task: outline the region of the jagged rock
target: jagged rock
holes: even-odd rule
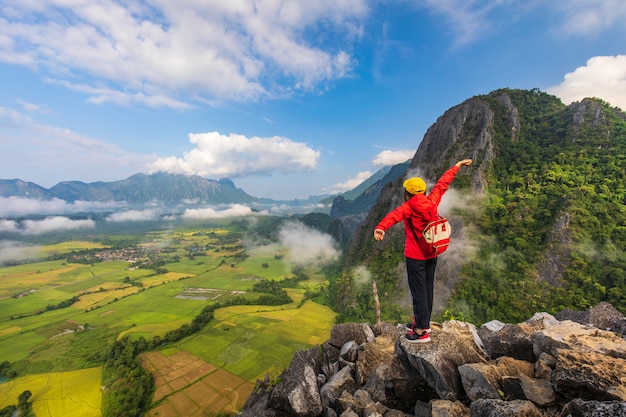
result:
[[[269,377],[258,383],[244,406],[241,417],[339,417],[343,415],[366,417],[405,417],[411,415],[422,417],[481,417],[485,416],[600,417],[624,416],[626,411],[626,341],[615,333],[567,320],[561,322],[547,313],[538,313],[526,322],[514,326],[492,321],[478,332],[473,325],[455,321],[445,322],[441,328],[433,327],[432,342],[424,344],[408,342],[399,328],[384,324],[378,338],[372,338],[370,325],[337,325],[333,330],[333,342],[295,354],[288,370],[281,374],[275,387],[269,383]],[[592,309],[595,323],[601,327],[619,318],[609,306],[600,305]],[[505,356],[489,359],[485,346],[496,352],[511,351],[515,343],[526,348],[526,353],[517,355],[529,361]],[[501,340],[504,334],[518,340],[498,351],[494,346],[496,332]],[[483,344],[480,333],[494,339]],[[532,355],[528,355],[528,338],[532,341]],[[358,346],[356,362],[350,362],[354,357],[354,346]],[[340,369],[339,362],[348,365]]]
[[[529,377],[533,376],[534,372],[532,364],[512,358],[506,357],[502,357],[488,363],[476,363],[460,365],[458,369],[464,389],[469,399],[472,401],[479,399],[501,399],[499,391],[503,389],[503,378],[510,377],[517,377],[523,375]]]
[[[594,326],[600,329],[611,331],[622,334],[624,334],[626,329],[626,317],[607,302],[602,302],[595,306],[591,307],[589,310],[590,323]]]
[[[458,367],[459,372],[464,389],[468,397],[471,401],[475,401],[479,399],[501,399],[498,390],[499,385],[497,372],[492,365],[488,365],[480,363],[474,364],[465,364]]]
[[[378,402],[372,404],[368,404],[363,411],[363,417],[383,417],[389,410],[390,409]]]
[[[320,374],[318,374],[317,377],[318,387],[320,387],[324,385],[327,381],[327,380],[326,376],[322,373]]]
[[[335,410],[329,407],[324,406],[323,409],[323,417],[338,417],[338,415]]]
[[[544,352],[539,355],[539,357],[535,363],[534,368],[535,377],[538,378],[549,379],[553,370],[556,366],[557,359],[551,355]]]
[[[322,411],[322,403],[319,390],[317,384],[317,376],[320,369],[319,358],[321,357],[319,346],[311,349],[297,352],[294,356],[288,370],[281,375],[282,382],[275,387],[271,394],[268,403],[268,407],[285,412],[292,416],[309,417],[317,417]]]
[[[626,338],[626,317],[617,320],[611,324],[612,326],[612,330],[616,332],[618,334],[622,335],[623,338]]]
[[[432,412],[431,411],[431,405],[429,401],[429,403],[421,401],[417,401],[414,408],[414,415],[417,417],[431,417]]]
[[[259,416],[272,417],[277,415],[268,407],[269,398],[271,391],[267,380],[262,382],[258,380],[255,389],[248,398],[239,416],[242,417],[257,417]]]
[[[604,331],[588,325],[585,326],[568,320],[555,325],[539,330],[532,335],[533,347],[536,356],[539,356],[543,351],[556,357],[556,351],[559,349],[573,349],[585,352],[590,352],[622,358],[626,358],[626,341],[612,332]]]
[[[606,401],[617,400],[626,401],[626,360],[591,352],[583,352],[560,348],[557,352],[557,364],[554,372],[553,381],[557,390],[569,398],[593,399]]]
[[[367,391],[372,399],[379,404],[381,404],[389,408],[396,409],[402,408],[402,404],[398,399],[395,391],[391,383],[388,378],[388,373],[389,365],[382,363],[373,371],[370,378],[362,388]]]
[[[387,373],[389,366],[386,364],[382,363],[374,369],[370,378],[363,387],[370,395],[371,398],[375,401],[386,403],[387,399],[387,394],[386,396],[387,389],[386,387]]]
[[[518,400],[508,401],[489,399],[481,399],[471,403],[470,412],[471,417],[543,417],[541,412],[531,401]]]
[[[462,403],[458,401],[453,402],[445,400],[432,400],[430,406],[431,404],[431,417],[470,417],[470,409]]]
[[[555,318],[560,321],[564,321],[568,320],[576,322],[580,324],[586,325],[591,323],[589,310],[585,311],[580,311],[568,309],[565,309],[556,314]]]
[[[351,394],[347,391],[343,391],[341,395],[338,399],[338,409],[343,410],[351,409],[358,414],[361,415],[366,407],[374,403],[374,402],[367,391],[360,389]]]
[[[410,414],[408,414],[403,412],[399,410],[393,409],[389,409],[384,415],[384,417],[414,417]]]
[[[355,411],[349,408],[339,415],[341,416],[339,417],[359,417],[359,413],[358,415]]]
[[[483,349],[475,328],[472,324],[455,321],[444,322],[441,331],[434,331],[431,336],[432,342],[423,344],[410,342],[403,338],[399,338],[396,344],[395,355],[389,369],[389,379],[392,383],[399,399],[412,407],[416,400],[445,399],[453,401],[465,396],[458,371],[458,366],[468,363],[486,362],[487,356]]]
[[[510,376],[502,378],[502,389],[507,400],[530,400],[535,404],[542,407],[548,406],[554,404],[556,400],[556,396],[553,386],[548,380],[532,378],[525,375],[520,375],[516,377]]]
[[[532,364],[525,361],[514,359],[516,358],[504,357],[499,357],[495,362],[496,369],[498,373],[501,377],[508,376],[522,376],[533,377],[534,373],[534,368]]]
[[[353,367],[347,365],[334,375],[320,390],[321,402],[324,406],[332,408],[339,413],[341,411],[338,406],[338,400],[344,391],[353,392],[356,390],[357,386],[352,375],[353,371]]]
[[[534,316],[526,322],[517,324],[506,324],[495,320],[484,324],[478,329],[478,334],[483,342],[486,350],[491,358],[493,359],[503,356],[511,357],[516,359],[534,362],[536,358],[533,348],[532,334],[543,328],[558,324],[558,322],[554,317],[544,314],[540,314]]]
[[[340,369],[339,360],[340,347],[334,346],[327,341],[321,346],[322,352],[322,357],[321,372],[326,378],[326,382]]]
[[[576,399],[565,405],[561,414],[561,417],[622,417],[626,415],[626,402],[620,401],[603,402],[597,401],[585,401],[580,399]]]
[[[353,340],[348,342],[347,342],[341,347],[339,355],[341,359],[343,359],[348,362],[355,363],[357,358],[359,345]]]
[[[358,358],[356,362],[356,380],[357,384],[362,385],[370,378],[374,369],[381,364],[389,364],[393,358],[394,352],[395,340],[385,336],[379,336],[371,343],[367,343],[358,353]]]
[[[484,344],[486,350],[489,354],[489,357],[494,359],[503,356],[507,356],[522,360],[530,360],[534,361],[534,354],[532,348],[532,343],[531,336],[535,329],[530,330],[521,324],[505,324],[498,321],[492,321],[482,325],[478,331],[480,337]]]
[[[360,345],[364,343],[373,341],[375,338],[374,332],[368,324],[362,323],[346,323],[333,326],[328,344],[340,348],[347,342],[353,341]]]
[[[329,363],[325,362],[323,363],[321,369],[323,373],[323,374],[326,378],[326,382],[333,375],[339,371],[340,367],[338,362],[336,361]]]

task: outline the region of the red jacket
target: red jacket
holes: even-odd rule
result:
[[[422,194],[416,194],[408,201],[404,203],[386,215],[375,228],[385,231],[398,222],[404,221],[405,229],[405,246],[404,255],[408,258],[420,260],[426,260],[437,256],[428,250],[426,245],[419,245],[409,225],[409,221],[411,221],[416,235],[421,242],[422,231],[429,222],[436,219],[438,215],[438,206],[443,195],[458,172],[459,167],[454,166],[443,174],[431,191],[428,195]]]

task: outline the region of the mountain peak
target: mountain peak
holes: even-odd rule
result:
[[[84,183],[79,181],[64,181],[59,183],[47,190],[33,183],[26,183],[18,179],[14,180],[0,180],[0,196],[5,197],[15,196],[29,198],[51,199],[56,198],[69,202],[82,201],[117,201],[137,205],[155,201],[167,204],[177,204],[183,201],[195,201],[201,204],[247,203],[254,202],[256,198],[235,187],[234,183],[226,178],[219,181],[207,179],[197,176],[189,176],[182,174],[172,174],[159,172],[152,174],[137,173],[121,181]]]

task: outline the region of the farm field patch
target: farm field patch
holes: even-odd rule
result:
[[[155,380],[155,392],[152,400],[157,406],[147,412],[145,416],[175,417],[179,416],[204,415],[208,416],[223,413],[233,414],[242,408],[253,388],[253,384],[224,370],[202,360],[184,351],[179,351],[167,356],[160,352],[148,352],[141,355],[142,365],[153,373]]]
[[[38,416],[63,417],[101,417],[102,392],[100,382],[102,371],[99,367],[75,371],[29,375],[0,384],[0,409],[17,402],[18,396],[26,390],[31,391],[32,395],[31,399],[33,411]]]
[[[329,338],[335,315],[326,307],[307,301],[298,309],[295,304],[284,306],[271,307],[265,306],[233,306],[217,310],[213,321],[198,333],[187,338],[178,344],[180,348],[251,382],[264,378],[266,373],[277,374],[288,367],[294,352],[322,343]]]

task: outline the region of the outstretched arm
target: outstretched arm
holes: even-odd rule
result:
[[[456,163],[455,166],[459,167],[463,166],[467,166],[471,164],[472,162],[472,160],[470,159],[464,159],[466,160],[462,160]]]

